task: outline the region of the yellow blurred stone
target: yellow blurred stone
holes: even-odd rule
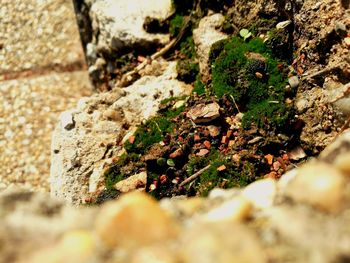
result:
[[[88,258],[92,253],[93,252],[94,242],[92,234],[90,232],[83,230],[77,230],[66,233],[63,237],[59,245],[63,253],[70,258],[75,258],[78,260],[84,260]]]
[[[231,200],[225,202],[219,206],[211,210],[206,214],[203,216],[204,221],[209,222],[221,222],[225,221],[234,222],[240,222],[250,216],[252,208],[252,204],[246,198],[242,197],[238,196],[240,197],[236,197]]]
[[[243,196],[253,204],[255,208],[261,209],[271,207],[273,204],[276,194],[277,191],[276,180],[269,178],[265,179],[259,180],[249,185],[245,188],[242,191],[242,196]]]
[[[344,202],[346,187],[346,179],[340,171],[332,166],[325,163],[318,162],[316,163],[308,164],[302,167],[297,170],[297,175],[290,183],[287,189],[287,195],[291,197],[293,200],[311,205],[321,210],[328,212],[338,212],[342,207]]]
[[[175,238],[177,235],[179,230],[178,226],[166,212],[159,207],[157,201],[144,193],[138,192],[133,192],[123,196],[117,201],[113,201],[104,205],[101,210],[97,218],[95,227],[97,234],[104,243],[111,248],[116,247],[122,247],[129,248],[153,244],[159,242]]]
[[[181,248],[179,251],[179,258],[178,262],[187,263],[267,263],[266,256],[255,233],[246,226],[230,222],[223,222],[221,223],[209,223],[197,224],[186,231],[183,235]]]
[[[94,243],[92,235],[90,232],[82,230],[77,230],[75,231],[67,232],[62,238],[59,243],[54,246],[42,250],[35,253],[27,262],[36,263],[85,263],[94,252]]]
[[[350,176],[350,152],[349,152],[342,154],[338,156],[337,157],[334,162],[335,167],[339,169],[347,175]]]

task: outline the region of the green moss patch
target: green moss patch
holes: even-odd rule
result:
[[[287,77],[283,69],[286,68],[283,62],[278,60],[273,56],[272,51],[260,38],[255,38],[247,42],[242,39],[234,36],[233,38],[219,42],[213,46],[210,55],[210,60],[212,63],[212,91],[216,97],[220,97],[227,95],[232,96],[235,100],[241,112],[246,112],[246,116],[243,120],[243,126],[248,129],[253,123],[259,127],[266,127],[265,124],[269,124],[272,129],[281,129],[287,124],[290,118],[291,108],[284,104],[285,98],[285,87],[287,83]]]

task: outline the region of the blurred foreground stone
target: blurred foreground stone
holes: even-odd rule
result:
[[[0,193],[0,262],[65,262],[148,262],[184,263],[197,262],[211,263],[224,262],[252,263],[263,262],[345,262],[350,256],[350,215],[349,196],[350,177],[342,162],[336,161],[349,155],[350,131],[347,131],[325,150],[321,157],[285,174],[279,181],[267,179],[255,182],[243,189],[213,190],[207,198],[188,198],[180,197],[162,200],[158,203],[144,193],[136,192],[124,195],[117,200],[93,207],[72,208],[43,194],[8,190]]]

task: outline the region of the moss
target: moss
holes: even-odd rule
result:
[[[178,79],[185,82],[186,83],[191,83],[195,81],[197,76],[199,72],[199,68],[198,63],[194,63],[193,60],[188,59],[186,60],[178,60],[177,65]]]
[[[285,96],[284,88],[286,84],[286,78],[279,68],[280,61],[274,58],[271,49],[265,45],[261,39],[255,38],[246,43],[238,37],[234,37],[228,40],[219,42],[213,47],[211,52],[212,68],[212,91],[218,98],[228,94],[234,97],[241,110],[246,111],[246,116],[244,119],[244,127],[249,128],[252,121],[259,127],[267,127],[266,125],[273,129],[279,129],[286,125],[290,117],[289,108],[284,104]],[[248,52],[259,53],[261,58],[257,59],[247,58]],[[256,77],[258,72],[261,77]],[[277,101],[277,104],[272,104]]]
[[[159,142],[163,139],[163,135],[167,133],[171,133],[175,125],[168,118],[162,117],[154,117],[146,122],[146,124],[138,128],[134,135],[135,139],[134,143],[126,142],[124,146],[128,153],[138,153],[143,154],[154,144]]]
[[[270,101],[264,100],[266,101],[261,102],[253,107],[252,109],[245,113],[242,121],[242,125],[244,129],[249,129],[254,122],[258,127],[273,127],[279,130],[284,130],[289,121],[293,116],[293,109],[284,105],[283,101],[281,102],[274,101]]]
[[[204,172],[201,175],[198,179],[195,188],[197,193],[202,196],[207,196],[210,191],[211,190],[216,187],[224,188],[239,187],[245,186],[250,183],[254,180],[254,166],[246,162],[241,163],[242,167],[236,166],[223,154],[217,151],[213,151],[208,158],[196,157],[193,158],[188,161],[186,171],[189,176],[193,174],[199,170],[210,164],[210,167]],[[217,170],[221,165],[225,165],[226,169],[220,172]]]
[[[189,59],[194,59],[196,56],[195,46],[192,35],[191,36],[187,36],[183,42],[181,42],[180,47],[180,53],[185,57]]]
[[[206,87],[204,83],[200,80],[200,75],[197,75],[196,82],[195,80],[193,92],[197,93],[199,95],[205,94],[206,92]]]
[[[184,20],[184,16],[180,15],[175,15],[175,16],[170,22],[169,32],[172,37],[176,37],[179,33],[181,29],[184,24],[185,18]]]

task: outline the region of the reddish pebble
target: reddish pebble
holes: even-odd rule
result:
[[[273,168],[276,172],[277,171],[281,168],[281,166],[280,162],[277,161],[273,163]]]
[[[167,179],[167,176],[165,175],[161,175],[159,179],[160,179],[160,183],[162,184],[166,183]]]
[[[227,133],[226,137],[229,139],[229,137],[230,139],[233,133],[233,131],[232,130],[228,130]]]
[[[196,142],[200,141],[200,136],[197,134],[195,134],[194,137],[194,141]]]
[[[278,178],[278,174],[274,171],[270,172],[270,173],[265,175],[264,177],[266,178],[277,179]]]
[[[207,149],[201,149],[197,154],[196,152],[196,156],[201,157],[202,157],[206,156],[209,152],[209,150]]]
[[[135,141],[135,135],[134,137],[133,135],[129,137],[128,140],[130,144],[133,144]]]
[[[183,152],[181,148],[178,149],[174,151],[174,152],[169,155],[169,158],[173,159],[179,157],[183,155]]]
[[[226,170],[226,166],[224,165],[222,165],[218,167],[217,170],[218,171],[220,172]]]
[[[271,165],[273,164],[273,158],[274,156],[270,154],[268,154],[264,156],[270,166]]]
[[[221,140],[221,144],[227,144],[228,143],[228,139],[227,136],[223,136]]]
[[[210,141],[206,140],[207,141],[203,141],[205,142],[203,143],[205,147],[205,148],[210,149],[211,148],[211,144]]]

